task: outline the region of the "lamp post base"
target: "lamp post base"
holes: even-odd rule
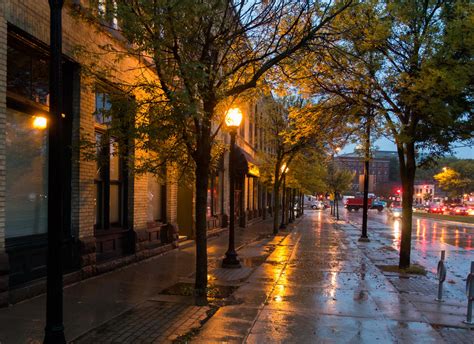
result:
[[[365,237],[361,236],[358,240],[358,242],[370,242],[370,239],[367,237]]]
[[[241,265],[236,252],[226,252],[226,257],[223,259],[222,264],[222,268],[241,268]]]
[[[52,343],[59,344],[66,343],[66,341],[64,333],[64,327],[60,325],[56,326],[47,326],[45,329],[45,335],[44,340],[43,342],[47,344]]]

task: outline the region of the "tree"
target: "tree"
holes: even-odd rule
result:
[[[118,20],[116,31],[128,42],[122,49],[108,45],[103,47],[104,51],[114,54],[119,58],[135,57],[144,63],[146,67],[132,65],[131,69],[140,69],[139,77],[132,82],[125,82],[120,86],[137,96],[137,119],[135,123],[135,149],[156,152],[152,160],[142,156],[142,167],[153,170],[162,163],[163,157],[171,160],[176,159],[193,170],[195,184],[196,248],[196,273],[195,290],[197,296],[206,296],[207,274],[206,204],[208,180],[226,110],[231,106],[240,103],[235,99],[250,96],[249,90],[255,88],[266,73],[312,41],[317,40],[323,42],[327,34],[327,26],[350,4],[350,0],[335,4],[324,2],[304,2],[292,0],[268,1],[246,1],[211,0],[205,1],[177,0],[150,0],[136,1],[116,0],[113,7],[105,12]]]
[[[278,233],[279,225],[280,198],[279,194],[281,184],[283,180],[282,166],[290,167],[290,175],[295,176],[303,188],[307,189],[316,188],[319,181],[315,178],[304,179],[303,170],[310,162],[315,162],[316,157],[323,161],[322,156],[327,156],[326,151],[329,146],[337,146],[345,137],[347,128],[346,122],[338,121],[326,107],[318,104],[314,104],[299,97],[288,96],[272,102],[272,109],[267,109],[268,116],[263,121],[264,134],[269,144],[274,150],[270,153],[262,154],[262,158],[265,162],[266,169],[272,171],[265,174],[272,174],[274,201],[274,217],[273,230],[274,234]],[[293,163],[298,167],[293,171]]]
[[[320,54],[315,46],[313,52],[318,58],[306,58],[305,61],[317,61],[306,68],[309,82],[304,85],[320,97],[335,98],[335,102],[345,103],[352,108],[368,108],[376,112],[382,119],[387,130],[394,140],[397,148],[400,174],[404,195],[402,199],[403,211],[399,267],[406,268],[410,265],[413,191],[419,151],[435,157],[450,151],[452,144],[460,140],[473,140],[472,83],[474,72],[472,56],[473,46],[473,7],[465,1],[453,1],[430,0],[405,2],[400,1],[386,2],[376,1],[362,2],[338,18],[339,24],[347,27],[343,34],[333,42],[333,48]]]
[[[330,161],[327,166],[327,173],[325,179],[325,183],[328,191],[333,194],[336,202],[336,198],[341,194],[346,191],[350,189],[351,184],[354,177],[353,173],[347,170],[341,169],[332,161]],[[337,218],[339,221],[339,214],[336,208]]]
[[[434,178],[439,184],[440,188],[448,192],[450,197],[455,198],[463,194],[468,189],[466,189],[471,183],[472,185],[472,180],[468,178],[463,178],[460,173],[450,168],[444,168],[443,171],[435,175]]]

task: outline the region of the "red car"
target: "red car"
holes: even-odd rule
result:
[[[456,206],[450,209],[450,215],[460,215],[464,216],[468,215],[468,209],[466,207],[459,205],[460,206]]]
[[[428,212],[428,213],[439,214],[443,214],[443,207],[439,205],[433,205],[429,207]]]

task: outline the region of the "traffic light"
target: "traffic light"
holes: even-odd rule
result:
[[[401,194],[401,189],[398,189],[396,190],[397,194]]]

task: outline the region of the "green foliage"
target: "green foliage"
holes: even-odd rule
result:
[[[463,178],[460,173],[450,168],[444,168],[444,170],[434,176],[435,180],[438,182],[441,188],[449,193],[451,197],[456,197],[462,195],[466,191],[468,186],[472,184],[472,180],[468,178]]]
[[[351,183],[354,177],[353,173],[347,170],[339,168],[337,165],[331,162],[327,166],[327,172],[326,176],[324,180],[326,185],[327,190],[333,193],[337,193],[341,194],[350,189]]]
[[[306,194],[313,194],[311,195],[322,193],[326,190],[325,178],[327,177],[327,172],[326,167],[324,164],[324,159],[321,151],[317,151],[314,147],[308,147],[295,156],[292,162],[288,175],[287,185],[290,187],[300,189]]]
[[[434,180],[436,175],[444,168],[448,168],[454,171],[459,174],[459,178],[465,180],[467,183],[465,187],[465,192],[470,192],[474,190],[474,159],[459,159],[452,156],[448,156],[432,161],[430,164],[424,165],[421,168],[417,169],[417,180]]]

